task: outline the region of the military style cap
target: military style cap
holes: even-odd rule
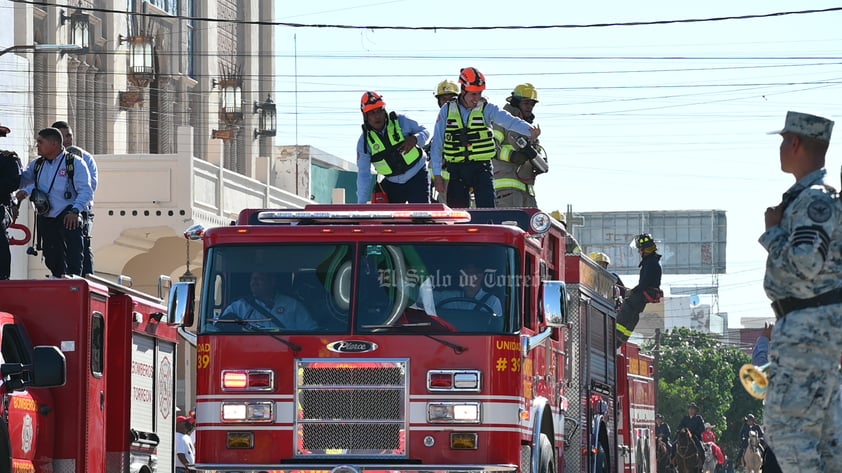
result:
[[[7,127],[3,125],[0,125],[0,137],[4,137],[9,133],[12,131]]]
[[[833,121],[823,117],[792,111],[788,111],[786,115],[785,124],[783,130],[769,132],[769,134],[774,134],[793,133],[802,136],[828,142],[830,141],[832,130],[834,123]]]

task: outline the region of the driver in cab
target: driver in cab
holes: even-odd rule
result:
[[[450,309],[480,311],[486,312],[490,309],[493,316],[500,317],[504,314],[501,300],[495,295],[485,290],[483,283],[485,276],[484,272],[476,265],[468,264],[465,268],[459,271],[457,287],[450,287],[434,291],[436,309]]]
[[[295,299],[279,292],[277,276],[273,273],[253,272],[250,276],[249,284],[251,295],[239,299],[230,304],[219,317],[218,321],[233,321],[240,322],[251,329],[260,330],[288,330],[293,331],[316,330],[318,326],[302,303]]]

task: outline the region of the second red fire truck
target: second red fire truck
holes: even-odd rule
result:
[[[57,280],[25,280],[3,281],[0,285],[0,340],[3,382],[0,388],[0,472],[169,473],[173,471],[176,368],[175,361],[177,336],[174,328],[168,325],[164,307],[158,299],[101,279],[74,278]]]
[[[382,205],[314,205],[294,210],[244,210],[234,226],[192,230],[184,236],[203,237],[205,249],[200,308],[195,312],[193,284],[175,284],[170,303],[171,315],[196,330],[197,366],[197,470],[239,472],[469,472],[554,473],[565,471],[604,473],[625,470],[617,433],[619,409],[614,328],[613,284],[609,274],[583,255],[566,255],[570,239],[561,224],[536,209],[501,209],[453,210],[441,205]],[[257,293],[268,278],[278,294],[268,298]]]

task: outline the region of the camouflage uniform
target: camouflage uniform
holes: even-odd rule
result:
[[[774,450],[782,470],[789,472],[809,472],[842,471],[842,408],[839,397],[840,380],[839,362],[842,351],[842,234],[842,207],[834,190],[824,183],[826,171],[818,168],[801,179],[784,194],[784,209],[780,223],[764,232],[759,241],[768,252],[764,288],[779,318],[773,330],[770,352],[771,371],[764,415],[767,441]],[[779,133],[794,133],[805,137],[829,141],[832,122],[819,117],[791,112],[787,116],[787,126]]]

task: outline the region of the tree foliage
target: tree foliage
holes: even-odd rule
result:
[[[659,412],[663,414],[667,423],[675,430],[683,417],[687,415],[687,406],[691,401],[697,404],[705,421],[713,425],[720,447],[733,458],[739,449],[739,432],[743,423],[743,418],[747,413],[762,414],[762,403],[748,395],[739,381],[738,372],[742,365],[750,362],[750,357],[738,349],[724,345],[713,336],[684,328],[676,328],[663,334],[661,338],[657,403]]]

